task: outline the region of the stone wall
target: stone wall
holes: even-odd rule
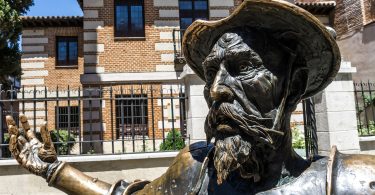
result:
[[[60,160],[70,162],[72,166],[82,171],[86,174],[90,176],[112,184],[122,179],[124,179],[130,182],[136,179],[141,179],[152,180],[162,175],[171,164],[176,152],[172,152],[170,153],[159,153],[128,155],[109,156],[99,157],[92,156],[82,157],[70,157],[60,158]],[[54,195],[65,194],[51,187],[49,187],[43,178],[28,173],[28,172],[17,165],[15,160],[2,160],[0,163],[0,195],[17,195],[21,194],[26,195]]]

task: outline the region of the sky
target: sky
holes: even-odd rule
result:
[[[77,1],[78,0],[34,0],[34,6],[30,7],[30,8],[26,16],[82,16],[83,14],[81,10]]]

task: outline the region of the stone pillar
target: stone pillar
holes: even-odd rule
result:
[[[204,129],[204,124],[206,116],[208,112],[208,107],[204,98],[203,93],[205,82],[201,79],[185,64],[183,73],[181,74],[181,78],[184,79],[185,87],[185,91],[187,99],[186,109],[187,111],[187,135],[190,136],[190,143],[206,140]]]
[[[330,148],[335,144],[340,152],[349,153],[359,153],[360,151],[359,140],[357,128],[357,123],[355,103],[354,90],[352,78],[352,73],[356,72],[356,68],[351,66],[351,62],[342,62],[340,71],[334,81],[322,92],[314,97],[315,104],[318,144],[319,154],[325,155],[329,154]]]

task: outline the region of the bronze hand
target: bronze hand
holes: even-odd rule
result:
[[[53,173],[53,171],[59,163],[57,160],[57,156],[51,139],[50,134],[46,126],[46,122],[42,124],[41,128],[41,132],[43,143],[40,142],[36,137],[34,133],[31,129],[26,116],[21,113],[20,119],[24,132],[25,136],[20,133],[21,132],[17,127],[13,117],[7,115],[6,119],[10,136],[9,148],[11,152],[20,165],[28,170],[32,173],[43,177],[49,180],[48,176]]]
[[[20,115],[20,120],[25,134],[21,134],[21,129],[18,129],[14,120],[11,116],[7,116],[6,119],[10,136],[9,149],[15,158],[21,166],[27,169],[32,173],[41,176],[45,178],[49,185],[59,189],[71,195],[80,194],[100,195],[107,194],[112,194],[112,191],[116,189],[111,187],[111,185],[86,175],[78,170],[72,167],[67,163],[58,161],[54,146],[51,139],[50,134],[46,126],[46,122],[42,124],[40,132],[41,130],[42,143],[37,139],[33,131],[30,127],[26,115]]]

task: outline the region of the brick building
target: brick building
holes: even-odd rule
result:
[[[19,94],[19,96],[42,97],[90,97],[89,101],[82,101],[77,100],[28,103],[23,103],[20,109],[33,118],[31,124],[37,127],[47,118],[50,129],[75,128],[74,124],[82,124],[82,132],[78,133],[85,140],[118,140],[122,138],[126,129],[140,128],[146,136],[158,139],[165,137],[164,130],[179,129],[184,125],[191,140],[205,139],[203,128],[207,107],[202,94],[204,83],[185,64],[180,49],[180,38],[183,30],[196,19],[216,20],[228,16],[243,0],[77,0],[84,13],[84,17],[23,17],[23,25],[22,46],[23,50],[22,63],[23,72],[21,83],[24,89],[32,91],[45,91],[38,93]],[[335,2],[312,2],[300,1],[295,4],[315,14],[325,25],[333,25]],[[186,102],[171,98],[166,100],[150,98],[151,94],[160,97],[165,89],[170,89],[164,97],[178,96],[182,94],[187,97]],[[302,109],[300,106],[291,120],[296,125],[303,125]],[[111,144],[105,142],[95,146],[95,151],[102,151],[106,153]],[[133,111],[127,112],[126,104],[134,104],[139,113],[130,121],[129,115],[136,115]],[[120,143],[111,146],[113,151],[121,150]],[[68,116],[68,125],[61,121]],[[129,122],[132,126],[124,127]],[[125,99],[131,96],[131,100]],[[114,98],[119,100],[110,101]],[[71,90],[67,90],[68,85]]]

